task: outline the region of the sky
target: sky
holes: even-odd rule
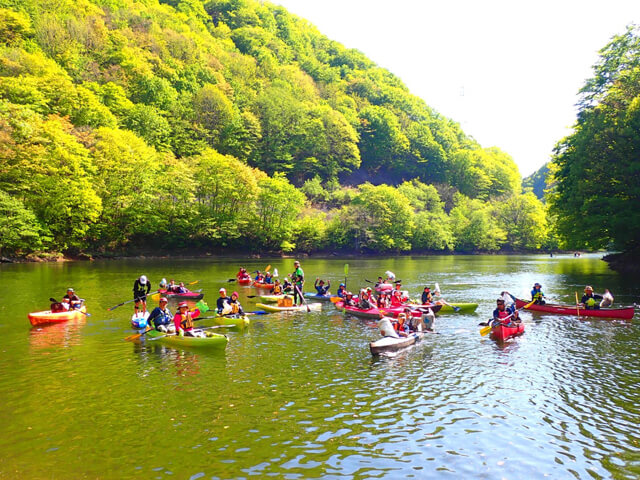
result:
[[[272,0],[294,14],[307,20],[329,38],[361,51],[374,62],[398,76],[412,92],[441,114],[459,123],[464,131],[485,147],[498,147],[512,156],[523,176],[531,174],[549,160],[555,144],[570,133],[576,118],[578,92],[593,72],[592,67],[598,60],[598,53],[614,36],[624,32],[627,25],[640,23],[640,0],[577,1],[565,0],[526,2],[514,0]]]

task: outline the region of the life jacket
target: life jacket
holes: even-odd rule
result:
[[[280,285],[275,285],[272,290],[272,294],[274,295],[278,295],[282,294],[282,286]]]
[[[596,305],[596,301],[595,298],[591,297],[589,297],[585,304],[586,308],[589,309],[594,309]]]
[[[189,313],[188,311],[184,317],[179,313],[176,314],[176,317],[179,317],[178,322],[181,328],[186,331],[190,330],[194,328],[193,319],[190,312]],[[174,323],[175,321],[175,316],[174,318]]]
[[[230,302],[231,312],[232,314],[236,314],[239,313],[239,307],[237,302]]]

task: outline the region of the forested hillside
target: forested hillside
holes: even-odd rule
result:
[[[554,187],[549,198],[553,214],[557,216],[557,229],[569,247],[590,249],[611,248],[635,252],[636,260],[640,255],[640,138],[640,26],[630,26],[625,33],[617,36],[601,50],[599,60],[594,69],[594,76],[587,80],[581,92],[580,108],[574,133],[560,142],[550,168],[553,174]]]
[[[538,199],[543,200],[544,198],[545,189],[547,188],[547,180],[549,175],[549,171],[548,164],[545,164],[539,169],[535,172],[529,176],[523,179],[522,184],[524,190],[526,191],[530,190],[535,194]]]
[[[456,122],[439,114],[407,90],[402,81],[361,54],[323,36],[316,28],[280,7],[251,0],[172,1],[94,0],[0,0],[0,250],[11,255],[36,251],[103,252],[161,248],[235,249],[244,251],[343,250],[368,252],[442,250],[459,251],[538,248],[549,244],[546,209],[531,193],[521,196],[521,177],[511,157],[497,148],[484,148],[464,133]]]

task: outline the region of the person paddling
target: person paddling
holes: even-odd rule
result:
[[[600,305],[596,300],[603,300],[603,296],[594,293],[593,287],[587,285],[584,290],[585,294],[582,297],[580,303],[588,310],[595,309],[599,309]]]
[[[431,292],[430,287],[426,286],[425,285],[421,298],[421,302],[422,304],[426,304],[433,303],[433,296]]]
[[[341,298],[344,298],[347,292],[346,287],[344,283],[340,283],[336,294]]]
[[[139,312],[141,306],[142,308],[142,313],[146,312],[146,298],[149,293],[151,289],[150,283],[145,275],[141,275],[138,279],[135,280],[133,288],[133,295],[135,302],[134,309],[136,316]]]
[[[542,291],[541,290],[541,284],[537,283],[535,283],[531,292],[531,300],[536,304],[542,305],[546,303],[544,299],[544,295]]]
[[[219,297],[216,302],[217,312],[220,316],[221,315],[225,309],[226,306],[229,302],[230,298],[228,296],[227,298],[226,289],[224,288],[220,288],[219,293]]]
[[[512,323],[520,323],[519,317],[514,304],[507,306],[506,307],[504,298],[500,297],[496,301],[497,306],[493,313],[493,322],[498,322],[503,325],[508,326]]]
[[[74,288],[68,287],[67,292],[63,298],[63,302],[68,303],[70,309],[77,309],[81,307],[82,301],[75,293]]]
[[[283,288],[278,279],[275,279],[274,284],[274,286],[271,293],[273,294],[271,295],[282,295],[283,293]]]
[[[302,294],[304,283],[304,272],[301,267],[300,262],[296,260],[294,263],[294,272],[290,276],[292,280],[294,288],[294,303],[298,304],[302,304],[303,301]]]
[[[353,293],[351,292],[346,292],[343,304],[346,306],[356,307],[356,302],[353,298]]]
[[[199,337],[206,336],[203,332],[194,330],[193,317],[200,315],[199,310],[195,310],[193,313],[188,311],[188,303],[184,301],[179,303],[178,310],[173,319],[175,330],[181,336],[188,336]]]
[[[330,288],[330,281],[325,285],[325,281],[318,278],[316,278],[314,285],[315,288],[317,292],[317,295],[322,296],[323,296],[327,295]]]
[[[173,316],[167,306],[168,302],[167,298],[163,297],[159,299],[159,306],[152,311],[147,320],[148,324],[153,325],[156,330],[167,333],[175,333],[175,327],[172,322]]]
[[[230,309],[230,314],[233,315],[244,315],[244,312],[242,307],[238,299],[239,295],[237,292],[233,292],[227,304]]]

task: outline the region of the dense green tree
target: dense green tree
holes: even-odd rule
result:
[[[17,199],[12,197],[4,191],[0,190],[0,255],[30,253],[42,249],[44,245],[43,242],[42,229],[34,213],[29,210]]]

